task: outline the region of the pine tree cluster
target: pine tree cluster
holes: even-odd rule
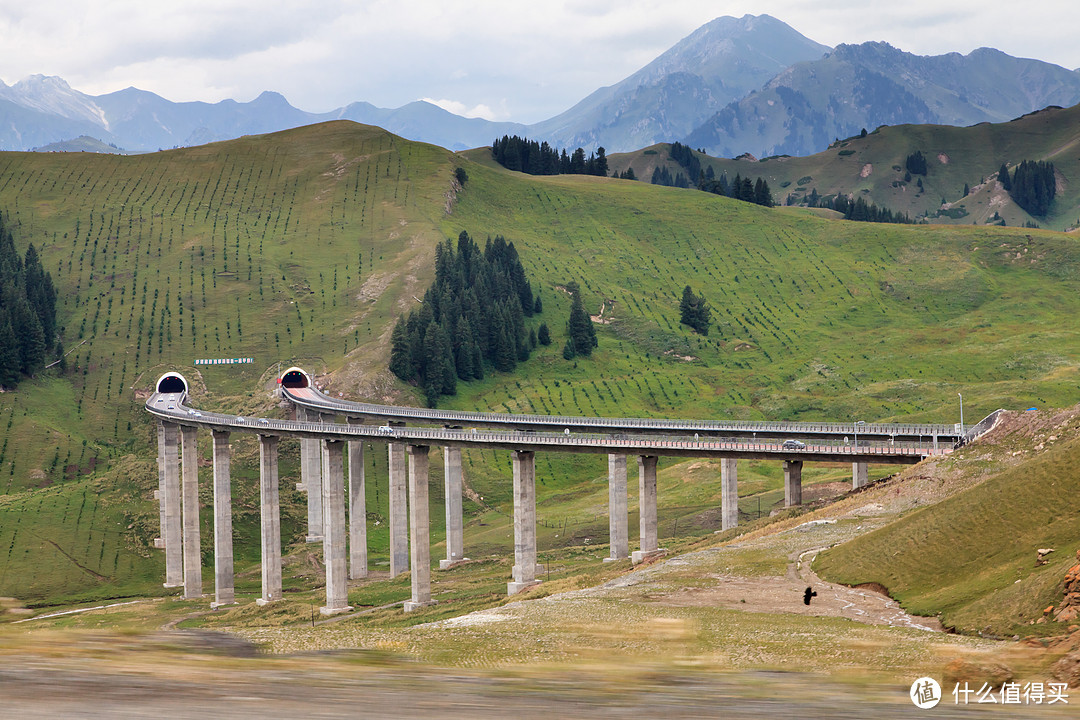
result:
[[[701,164],[699,159],[690,147],[677,142],[673,142],[670,147],[669,152],[669,157],[685,169],[689,178],[699,178],[701,175]]]
[[[684,289],[680,305],[680,322],[691,327],[699,334],[704,336],[708,336],[711,319],[710,308],[703,295],[696,295],[688,284]]]
[[[717,179],[711,165],[703,172],[698,154],[688,146],[675,142],[669,147],[669,157],[683,168],[687,174],[677,172],[673,177],[667,167],[658,167],[654,169],[651,180],[652,184],[685,188],[693,186],[700,190],[772,208],[775,204],[770,189],[766,181],[760,177],[753,181],[738,174],[733,182],[729,182],[726,173]]]
[[[661,167],[657,166],[654,170],[651,177],[651,184],[669,187],[690,188],[690,182],[684,174],[678,171],[673,177],[670,171],[666,166]]]
[[[608,176],[608,164],[604,148],[600,147],[586,158],[583,148],[577,148],[569,156],[564,148],[561,153],[545,142],[531,141],[523,137],[505,136],[492,142],[492,157],[501,165],[508,169],[534,175],[578,174],[601,176]]]
[[[1015,203],[1031,215],[1045,217],[1056,194],[1056,181],[1054,164],[1050,162],[1023,160],[1014,171],[1010,183],[1004,186]]]
[[[526,327],[525,318],[543,311],[540,297],[534,295],[514,245],[500,236],[488,239],[484,250],[463,230],[455,244],[449,239],[436,247],[436,275],[434,283],[426,292],[419,308],[398,320],[392,332],[390,370],[402,380],[422,386],[428,405],[434,406],[440,396],[456,394],[456,380],[483,379],[486,366],[499,371],[512,371],[518,362],[526,361],[538,341],[536,334]],[[547,337],[547,327],[542,325],[541,333]]]
[[[831,202],[821,201],[818,206],[827,207],[844,214],[845,219],[856,221],[884,223],[909,224],[913,222],[907,213],[899,212],[894,212],[887,208],[879,207],[873,203],[867,203],[861,196],[853,200],[844,195],[837,195]]]
[[[744,178],[738,173],[730,184],[725,173],[716,179],[710,166],[702,175],[698,186],[701,190],[766,207],[773,207],[775,204],[767,181],[759,177],[752,182],[748,176]]]
[[[16,250],[12,236],[0,222],[0,387],[11,389],[25,376],[31,376],[44,366],[46,358],[56,343],[56,322],[55,315],[56,293],[50,274],[44,270],[33,244],[29,246],[23,259]]]
[[[912,175],[919,175],[926,176],[928,171],[926,159],[922,152],[918,150],[914,153],[908,155],[905,161],[905,165],[906,171]]]

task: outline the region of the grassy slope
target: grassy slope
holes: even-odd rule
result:
[[[430,281],[434,242],[465,229],[480,237],[500,232],[516,242],[541,294],[556,341],[517,372],[462,386],[449,407],[618,415],[949,420],[960,389],[972,417],[1000,407],[1077,403],[1078,334],[1061,320],[1078,313],[1077,243],[1058,234],[995,229],[885,227],[835,222],[782,210],[770,211],[701,194],[592,177],[530,178],[347,122],[333,124],[141,157],[0,154],[0,203],[20,242],[37,244],[61,291],[65,343],[73,371],[61,378],[47,375],[0,397],[0,493],[0,592],[32,600],[153,590],[160,582],[160,554],[148,548],[156,532],[152,428],[131,388],[146,389],[164,368],[178,368],[193,381],[199,403],[247,412],[272,410],[268,392],[278,362],[333,372],[332,389],[358,397],[416,399],[411,390],[389,380],[384,368],[390,323]],[[604,466],[601,458],[550,455],[537,462],[544,547],[584,540],[606,542]],[[660,534],[710,529],[717,502],[715,466],[663,466]],[[508,459],[490,452],[470,454],[466,478],[484,499],[467,541],[475,548],[505,553],[509,541],[496,520],[509,512]],[[606,299],[600,349],[593,359],[566,364],[559,353],[569,298],[555,286],[577,278],[594,313]],[[255,559],[254,444],[239,436],[234,439],[239,556]],[[704,292],[714,307],[714,332],[704,339],[685,331],[676,320],[679,294],[687,283]],[[743,492],[760,492],[763,511],[780,493],[778,469],[745,462],[739,471]],[[385,456],[374,450],[366,456],[371,519],[386,517]],[[453,165],[465,164],[471,178],[448,217],[445,212]],[[194,369],[194,357],[255,356],[255,366]],[[302,497],[284,492],[286,538],[301,532]],[[370,525],[374,568],[384,559],[386,522]],[[844,467],[806,471],[821,482],[845,479]],[[283,487],[294,473],[296,448],[284,444]],[[432,516],[439,539],[441,482],[433,481]],[[209,513],[204,513],[204,552],[210,553]],[[743,497],[743,512],[756,513],[757,497]],[[106,469],[89,476],[91,458],[102,460]],[[433,479],[442,471],[434,454]]]
[[[1074,506],[1080,487],[1080,475],[1074,466],[1080,445],[1075,419],[1066,426],[1038,436],[1051,447],[1031,459],[996,474],[980,484],[938,504],[910,513],[885,527],[821,554],[814,566],[826,579],[852,584],[874,582],[884,585],[910,612],[927,615],[940,614],[945,624],[970,632],[981,631],[1004,635],[1028,632],[1029,622],[1061,599],[1061,582],[1067,569],[1075,563],[1080,533],[1080,516]],[[998,447],[972,446],[962,453],[974,472],[987,453],[1029,451],[1033,441],[1028,438],[1009,438]],[[1035,567],[1036,549],[1056,548],[1047,565]],[[1056,445],[1047,439],[1056,435]]]
[[[767,159],[759,162],[702,157],[703,168],[711,163],[717,175],[763,177],[768,181],[777,202],[784,203],[790,194],[796,204],[814,189],[824,196],[840,192],[860,194],[869,201],[913,217],[930,216],[937,222],[970,225],[991,222],[996,211],[1009,226],[1017,227],[1034,220],[1039,226],[1061,230],[1080,226],[1080,160],[1076,151],[1080,144],[1080,106],[1039,112],[1007,123],[985,123],[965,128],[929,125],[908,125],[882,128],[863,138],[851,138],[825,151],[811,156]],[[1018,207],[994,181],[983,184],[983,180],[995,176],[1003,161],[1011,168],[1025,159],[1052,161],[1059,173],[1058,195],[1047,218],[1034,218]],[[631,165],[640,179],[648,180],[655,165],[667,158],[667,146],[661,145],[632,153],[612,155],[610,165],[619,172]],[[925,154],[929,170],[920,193],[915,175],[908,184],[903,182],[905,158],[918,149]],[[948,214],[941,214],[943,197],[948,204]],[[963,196],[965,183],[971,194]],[[674,174],[676,166],[669,162],[668,166]]]
[[[430,252],[439,235],[432,220],[440,215],[452,173],[452,154],[431,146],[404,142],[378,129],[342,122],[215,145],[132,157],[17,153],[0,154],[0,205],[21,246],[33,241],[52,273],[62,299],[58,313],[72,370],[62,379],[48,374],[0,397],[0,421],[6,429],[0,451],[0,526],[6,553],[0,560],[0,592],[39,601],[69,592],[109,593],[126,580],[140,578],[143,592],[160,584],[160,554],[148,549],[158,524],[150,494],[154,486],[152,428],[133,389],[144,390],[166,368],[177,368],[193,382],[200,402],[247,411],[269,408],[268,396],[254,391],[271,381],[278,364],[299,363],[319,371],[379,344],[397,304],[431,279]],[[243,542],[256,530],[252,442],[238,436],[233,443],[237,454],[238,534]],[[256,365],[195,369],[194,358],[254,356]],[[296,532],[298,494],[285,488],[286,526]],[[100,481],[86,480],[95,458],[110,470]],[[296,448],[283,447],[283,478],[291,471]],[[372,493],[372,513],[385,512],[386,494]],[[81,502],[88,481],[101,496],[100,502]],[[373,529],[373,548],[385,543],[385,523]],[[138,462],[119,473],[120,459],[130,452]],[[371,453],[372,471],[386,461]],[[210,538],[208,513],[204,513],[204,537]]]

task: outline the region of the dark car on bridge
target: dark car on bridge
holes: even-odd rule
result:
[[[782,448],[786,450],[803,450],[807,447],[802,441],[791,439],[784,441]]]

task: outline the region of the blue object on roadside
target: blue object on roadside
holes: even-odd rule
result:
[[[1037,411],[1037,407],[1030,407],[1024,412]]]

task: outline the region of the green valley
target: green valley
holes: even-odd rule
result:
[[[38,604],[162,592],[160,552],[151,548],[157,524],[154,430],[142,407],[144,393],[166,368],[184,372],[200,405],[250,414],[277,413],[272,393],[277,370],[296,364],[310,370],[328,392],[381,402],[422,403],[422,392],[393,378],[387,369],[392,325],[415,305],[433,278],[435,244],[466,231],[479,241],[499,234],[514,242],[544,309],[530,323],[547,322],[554,340],[510,374],[490,372],[440,403],[457,409],[651,417],[957,421],[956,392],[962,392],[969,420],[1001,407],[1066,406],[1080,402],[1080,334],[1072,320],[1080,309],[1080,249],[1075,238],[1050,231],[981,226],[884,226],[831,220],[789,208],[768,209],[700,193],[607,178],[576,176],[530,177],[498,168],[484,149],[457,154],[344,121],[263,136],[139,156],[7,153],[0,155],[0,210],[20,249],[33,242],[56,283],[68,372],[43,374],[0,396],[0,593]],[[595,457],[550,455],[537,462],[541,550],[604,540],[605,467]],[[506,552],[510,470],[505,452],[466,453],[468,552]],[[661,475],[661,533],[705,536],[715,529],[719,469],[707,463],[664,463]],[[238,567],[257,557],[255,441],[234,441]],[[569,282],[578,282],[600,338],[592,358],[562,359]],[[750,462],[740,473],[743,513],[767,512],[783,494],[779,467]],[[687,284],[706,297],[714,323],[706,338],[679,324],[679,301]],[[371,451],[367,505],[374,521],[386,515],[386,457]],[[284,492],[283,536],[292,542],[302,535],[302,495]],[[374,565],[386,558],[386,524],[369,524]],[[807,474],[807,482],[843,481],[850,469],[825,467]],[[249,357],[254,365],[194,366],[195,358]],[[432,485],[433,539],[441,533],[441,491]],[[283,478],[295,472],[297,447],[283,444]],[[468,171],[464,186],[454,179],[458,166]]]

